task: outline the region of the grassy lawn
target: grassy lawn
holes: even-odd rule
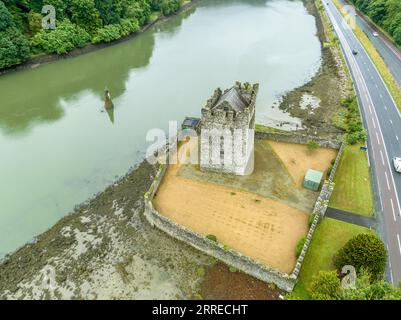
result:
[[[388,88],[396,103],[399,109],[401,110],[401,90],[389,69],[383,59],[369,39],[360,27],[357,24],[354,30],[353,30],[356,36],[363,46],[374,63],[379,72]],[[334,3],[344,17],[344,12],[342,11],[342,7],[338,1],[339,0],[333,0]]]
[[[335,208],[356,213],[367,216],[373,216],[373,196],[369,169],[368,165],[366,152],[360,150],[360,147],[364,144],[357,144],[355,145],[347,145],[345,148],[334,178],[335,186],[330,201],[329,206]]]
[[[309,297],[307,290],[311,284],[314,275],[315,275],[322,270],[333,270],[335,269],[332,263],[332,257],[340,248],[344,246],[349,239],[361,233],[373,233],[375,232],[366,228],[343,222],[329,218],[325,218],[320,223],[315,231],[313,238],[302,267],[299,281],[290,297],[297,299],[308,299]]]

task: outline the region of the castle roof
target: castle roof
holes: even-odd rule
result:
[[[234,86],[226,91],[225,92],[219,99],[213,108],[213,109],[218,108],[223,108],[227,107],[237,112],[242,111],[246,108],[250,101],[250,96],[242,93],[239,88],[238,88]]]

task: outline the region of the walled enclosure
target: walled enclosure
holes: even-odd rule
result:
[[[230,266],[234,267],[256,278],[268,283],[274,283],[280,288],[288,292],[292,291],[297,281],[302,265],[305,256],[320,218],[324,217],[334,185],[333,178],[344,148],[343,144],[337,141],[327,140],[320,140],[314,137],[268,133],[268,138],[272,140],[305,144],[311,140],[317,141],[320,145],[340,149],[328,180],[324,181],[320,194],[316,202],[313,212],[314,218],[307,235],[306,240],[300,255],[297,260],[294,269],[291,274],[284,273],[262,264],[233,250],[225,248],[222,244],[217,243],[178,224],[159,213],[153,206],[152,201],[168,168],[168,145],[161,153],[166,154],[167,164],[161,164],[156,176],[149,190],[145,195],[145,208],[144,215],[151,225],[158,228],[173,237],[180,240],[205,253],[216,258]],[[266,134],[260,135],[257,133],[255,138],[265,138]],[[174,148],[177,146],[173,145],[170,147]]]

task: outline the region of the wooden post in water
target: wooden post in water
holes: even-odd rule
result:
[[[108,90],[106,86],[105,93],[105,107],[106,109],[110,109],[114,107],[109,90]]]

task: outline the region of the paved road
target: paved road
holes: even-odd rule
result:
[[[399,199],[401,195],[401,174],[395,173],[392,163],[392,157],[401,155],[401,115],[385,85],[374,65],[365,51],[334,5],[331,0],[327,0],[323,2],[339,38],[353,78],[359,101],[364,124],[368,131],[368,148],[369,160],[372,168],[378,205],[378,218],[383,239],[387,245],[389,253],[389,262],[387,274],[387,279],[397,285],[401,280],[401,209]],[[357,51],[357,55],[352,54],[353,49]]]
[[[376,224],[376,220],[374,218],[370,217],[363,216],[355,213],[349,212],[348,212],[334,208],[328,207],[325,214],[325,217],[327,217],[346,222],[350,223],[369,228],[375,228]]]
[[[373,26],[369,23],[363,18],[363,14],[357,13],[355,20],[368,37],[382,57],[392,73],[399,86],[401,87],[401,50],[394,45],[382,32]],[[338,0],[343,5],[350,5],[344,0]],[[373,36],[373,32],[378,32],[378,37]]]

